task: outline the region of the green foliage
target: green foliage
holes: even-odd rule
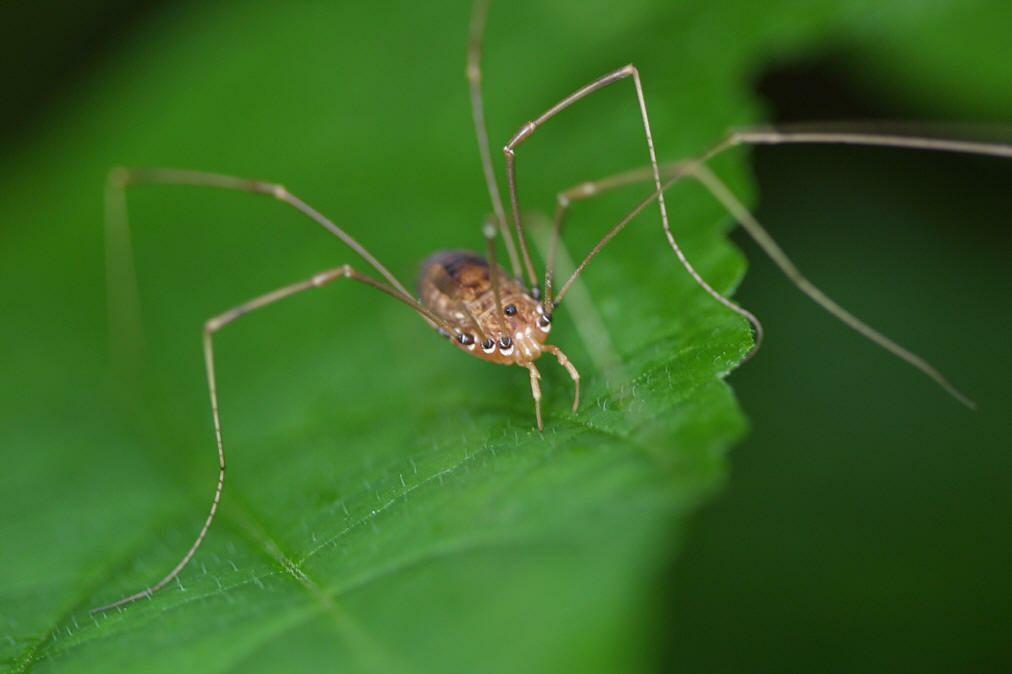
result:
[[[744,419],[723,379],[750,347],[749,329],[693,286],[663,242],[656,213],[649,210],[593,265],[585,283],[593,303],[561,316],[552,337],[584,372],[585,402],[579,415],[568,412],[571,383],[561,370],[545,362],[546,432],[536,433],[525,373],[462,358],[401,307],[358,287],[333,286],[244,319],[220,334],[217,359],[230,472],[219,521],[178,584],[121,611],[94,617],[87,610],[144,586],[170,568],[195,534],[213,487],[215,464],[198,337],[203,320],[254,295],[354,259],[339,244],[283,206],[250,196],[179,188],[143,188],[129,194],[145,329],[145,365],[133,384],[110,381],[107,374],[100,198],[104,172],[113,164],[182,166],[277,180],[346,227],[403,279],[410,280],[420,259],[436,248],[478,247],[486,200],[471,132],[463,74],[467,3],[379,8],[361,5],[237,6],[211,4],[161,11],[35,138],[0,166],[4,182],[2,265],[9,280],[0,348],[18,357],[7,368],[0,415],[7,445],[0,526],[0,660],[16,671],[635,671],[649,668],[652,583],[676,547],[688,514],[720,483],[727,447],[744,433]],[[745,84],[765,58],[845,35],[856,4],[808,3],[804,14],[751,6],[634,2],[616,18],[604,1],[494,8],[488,42],[487,101],[493,146],[569,90],[629,60],[641,67],[660,152],[670,160],[701,151],[730,127],[759,117]],[[526,206],[546,210],[561,187],[643,164],[646,157],[630,86],[621,86],[573,109],[524,147],[518,163]],[[730,222],[702,192],[688,185],[671,192],[673,224],[696,267],[719,289],[729,293],[744,275],[744,259],[723,239]],[[633,191],[575,209],[567,245],[578,256],[644,191]],[[720,172],[743,197],[750,190],[740,157],[720,163]],[[596,320],[608,331],[582,344],[577,328]],[[612,349],[619,365],[601,364]]]

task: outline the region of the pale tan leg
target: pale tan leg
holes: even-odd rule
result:
[[[499,230],[503,239],[511,265],[513,276],[518,277],[522,274],[516,248],[506,220],[503,204],[497,183],[491,157],[485,119],[482,89],[482,71],[481,64],[483,49],[483,40],[490,0],[476,0],[472,8],[467,55],[467,64],[466,73],[469,85],[473,122],[486,184]]]
[[[735,130],[707,152],[695,159],[658,165],[658,174],[664,182],[662,192],[685,176],[698,177],[696,167],[733,148],[744,145],[815,144],[844,144],[984,155],[1012,159],[1012,144],[952,140],[937,138],[863,132],[853,125],[853,130],[821,129],[806,125],[805,128],[790,128],[757,127]],[[574,202],[591,198],[620,187],[651,181],[654,176],[652,165],[597,180],[580,183],[558,194],[552,240],[548,254],[549,270],[553,268],[554,250],[570,206]],[[648,196],[605,236],[577,269],[577,276],[601,248],[657,197],[657,193]]]
[[[829,313],[864,337],[903,360],[929,377],[961,403],[973,410],[976,406],[975,402],[949,382],[941,372],[921,357],[898,344],[859,319],[834,301],[804,276],[752,214],[704,164],[690,164],[687,169],[722,205],[780,268],[793,284]]]
[[[838,304],[807,279],[751,213],[702,161],[740,143],[843,142],[982,154],[1003,157],[1012,155],[1012,146],[909,138],[882,137],[878,143],[865,142],[866,137],[853,134],[780,134],[768,139],[767,132],[751,131],[734,134],[701,160],[663,165],[662,170],[668,177],[661,188],[666,190],[681,179],[688,177],[698,181],[739,223],[746,232],[777,265],[793,284],[829,313],[874,343],[887,350],[925,374],[960,402],[970,408],[975,408],[975,402],[951,384],[936,368],[921,357],[903,347],[865,323]],[[621,186],[648,181],[651,176],[646,169],[639,169],[594,182],[581,184],[562,193],[569,201],[560,197],[560,203],[574,201],[573,196],[584,199]],[[607,243],[657,196],[653,194],[644,199],[621,221],[609,231],[581,263],[560,290],[558,297],[559,302],[578,276]],[[756,343],[748,356],[752,356],[761,344],[761,325],[754,319],[757,335]]]
[[[517,231],[520,248],[530,281],[532,295],[538,296],[536,281],[521,222],[520,209],[516,180],[515,149],[532,135],[540,126],[571,105],[595,92],[626,78],[632,78],[641,115],[655,191],[650,200],[643,202],[595,246],[588,259],[592,257],[637,214],[655,198],[658,203],[663,229],[670,246],[682,265],[700,287],[719,303],[748,320],[755,330],[755,344],[746,357],[751,357],[758,349],[763,337],[762,325],[755,315],[722,295],[703,279],[685,255],[671,230],[649,120],[643,89],[638,70],[631,64],[603,76],[571,94],[553,106],[536,119],[523,126],[510,140],[504,148],[514,224]],[[558,302],[562,299],[570,281],[574,280],[582,268],[582,264],[560,292]]]
[[[182,558],[168,574],[156,583],[138,592],[106,605],[92,609],[92,613],[101,612],[124,605],[145,597],[149,597],[172,581],[183,570],[193,557],[204,540],[215,517],[220,501],[225,477],[226,463],[220,420],[213,347],[213,335],[227,325],[247,314],[305,291],[324,286],[338,279],[350,279],[371,286],[417,310],[412,300],[403,298],[399,291],[372,278],[361,274],[348,265],[320,273],[304,281],[275,290],[236,307],[207,321],[203,333],[203,345],[208,386],[219,468],[218,478],[209,513],[195,540]]]
[[[973,154],[997,157],[1012,158],[1012,143],[1002,142],[986,142],[957,140],[912,134],[891,134],[876,132],[873,128],[863,129],[860,124],[847,124],[845,129],[807,125],[772,127],[756,127],[737,129],[728,134],[726,138],[700,157],[698,162],[705,162],[731,148],[739,145],[820,144],[839,144],[865,146],[890,147],[904,149]]]
[[[554,345],[543,345],[542,348],[556,357],[560,365],[564,367],[571,377],[574,383],[574,398],[572,408],[573,413],[578,412],[580,397],[580,374],[576,368],[561,349]]]
[[[343,229],[279,184],[205,172],[157,168],[129,168],[119,167],[110,171],[107,179],[105,196],[106,212],[107,286],[112,358],[120,375],[131,375],[139,359],[141,336],[135,272],[133,266],[125,188],[140,185],[182,185],[231,190],[272,197],[290,206],[312,220],[339,239],[363,259],[406,299],[415,300],[396,277],[363,246]]]
[[[587,288],[576,282],[566,300],[574,328],[582,341],[597,371],[611,388],[626,380],[622,361],[615,348],[608,329],[600,313]],[[552,223],[548,217],[538,213],[532,213],[529,222],[533,225],[530,230],[534,236],[534,240],[544,259],[548,259],[547,252],[551,245],[551,235]],[[569,255],[564,242],[557,240],[554,252],[556,265],[553,272],[561,275],[564,280],[576,266]],[[552,315],[552,306],[549,296],[550,287],[546,285],[546,294],[543,304],[547,313]]]
[[[508,142],[503,150],[506,162],[508,184],[513,221],[517,234],[521,254],[531,288],[532,294],[536,294],[538,281],[534,271],[523,230],[516,176],[516,149],[524,142],[542,125],[565,109],[595,92],[627,78],[631,78],[634,84],[637,101],[640,110],[650,163],[652,168],[661,216],[667,230],[667,211],[662,191],[653,140],[646,105],[639,73],[635,66],[630,64],[606,74],[572,93],[554,105],[535,119],[524,125]]]
[[[546,258],[545,283],[545,304],[550,310],[553,305],[553,292],[556,260],[563,230],[571,206],[577,202],[591,199],[610,191],[623,187],[650,181],[653,177],[652,167],[648,166],[606,177],[599,180],[582,182],[557,194],[550,241]],[[681,167],[680,163],[659,164],[659,173],[662,181],[678,175]]]
[[[561,243],[561,230],[569,209],[574,202],[587,200],[618,188],[649,181],[654,177],[650,166],[618,174],[594,181],[583,182],[558,194],[549,258],[553,267],[557,248]],[[619,233],[658,196],[656,192],[645,197],[598,241],[562,286],[554,300],[555,306],[561,302],[574,282],[591,262],[615,236]],[[685,162],[659,165],[658,174],[667,179],[662,185],[662,192],[689,173],[685,168]]]
[[[530,375],[530,381],[532,393],[535,405],[537,427],[539,431],[543,431],[543,427],[541,407],[541,390],[539,381],[540,379],[540,372],[532,362],[525,365],[529,369]]]

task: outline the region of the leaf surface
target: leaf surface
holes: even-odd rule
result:
[[[132,385],[110,380],[106,347],[101,198],[105,170],[116,164],[194,168],[278,181],[347,228],[407,283],[433,249],[481,246],[479,223],[488,207],[471,130],[463,72],[467,3],[389,7],[209,3],[159,10],[34,138],[0,166],[4,179],[2,268],[6,269],[4,350],[12,355],[2,406],[6,470],[0,481],[7,503],[0,518],[0,660],[14,671],[434,671],[633,671],[650,668],[651,587],[683,534],[686,518],[721,483],[728,447],[745,432],[745,420],[724,380],[752,344],[748,328],[695,287],[665,244],[656,211],[648,210],[594,264],[552,334],[583,372],[584,408],[570,414],[571,383],[562,369],[543,361],[547,431],[535,433],[526,373],[461,357],[400,306],[361,287],[336,285],[249,316],[223,331],[216,343],[229,476],[219,520],[180,580],[149,600],[93,618],[87,610],[145,586],[170,569],[196,533],[214,485],[215,463],[199,340],[203,320],[254,296],[355,259],[335,241],[283,205],[246,195],[182,188],[138,188],[129,195],[145,334],[143,364]],[[668,161],[701,152],[729,127],[762,117],[746,83],[765,61],[849,35],[866,3],[808,3],[805,13],[746,3],[631,3],[617,16],[611,2],[496,6],[491,16],[485,78],[493,148],[554,101],[609,69],[634,61],[643,73],[658,149]],[[548,124],[518,155],[523,202],[531,211],[550,210],[555,192],[578,182],[642,165],[647,159],[631,85],[618,85]],[[673,225],[689,257],[712,285],[729,294],[744,274],[744,258],[725,240],[730,221],[700,189],[686,185],[669,193]],[[573,209],[566,245],[578,257],[647,190],[637,188]],[[718,162],[719,172],[743,198],[751,196],[742,155]]]

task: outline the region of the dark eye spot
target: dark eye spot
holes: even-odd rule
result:
[[[490,338],[481,343],[482,348],[487,351],[494,349],[495,344],[491,338]]]
[[[548,327],[551,323],[551,317],[548,315],[544,315],[538,318],[538,324],[542,327]]]
[[[499,341],[501,348],[506,349],[510,348],[513,343],[511,338],[507,336],[502,336]]]
[[[466,333],[456,336],[459,343],[465,346],[468,346],[474,343],[475,340],[473,335]]]
[[[505,307],[504,311],[505,315],[510,316],[514,316],[517,312],[517,308],[514,304],[510,304]]]

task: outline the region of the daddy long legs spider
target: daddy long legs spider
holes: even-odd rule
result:
[[[694,267],[681,248],[669,222],[665,190],[686,178],[699,183],[743,228],[802,292],[850,327],[924,373],[961,403],[973,407],[972,401],[957,389],[934,366],[862,322],[807,280],[745,206],[707,166],[709,161],[735,147],[764,144],[837,143],[1012,157],[1012,145],[823,129],[755,128],[735,130],[700,156],[671,163],[658,162],[640,71],[632,63],[613,70],[580,87],[522,125],[503,147],[508,196],[504,201],[496,181],[484,114],[481,59],[489,1],[477,0],[473,11],[466,60],[474,126],[494,216],[484,226],[485,249],[480,253],[465,251],[440,251],[425,261],[417,293],[412,293],[394,274],[342,227],[278,183],[195,171],[155,168],[115,168],[110,174],[106,191],[108,230],[112,243],[127,239],[126,188],[141,185],[185,185],[236,191],[273,198],[294,209],[343,242],[375,276],[345,263],[259,296],[205,321],[202,339],[219,472],[209,512],[192,545],[173,568],[157,583],[94,611],[105,611],[154,594],[178,576],[196,554],[215,518],[223,490],[226,466],[214,357],[214,337],[220,330],[249,314],[296,295],[346,279],[371,287],[407,306],[455,348],[488,362],[524,367],[529,372],[536,424],[542,430],[540,374],[536,361],[547,352],[567,371],[574,384],[573,411],[579,408],[580,373],[559,347],[548,343],[554,317],[576,281],[600,253],[637,216],[656,202],[664,236],[680,264],[698,286],[718,303],[748,320],[755,332],[754,354],[761,344],[763,333],[758,317],[715,290]],[[538,131],[570,107],[611,86],[628,86],[637,106],[643,133],[645,168],[581,183],[559,194],[543,278],[537,273],[525,230],[517,165],[524,145]],[[603,236],[562,284],[554,276],[556,254],[569,207],[574,203],[641,182],[653,190]],[[499,238],[509,260],[506,268],[497,261],[496,248]],[[110,259],[110,265],[129,265],[129,260]]]

